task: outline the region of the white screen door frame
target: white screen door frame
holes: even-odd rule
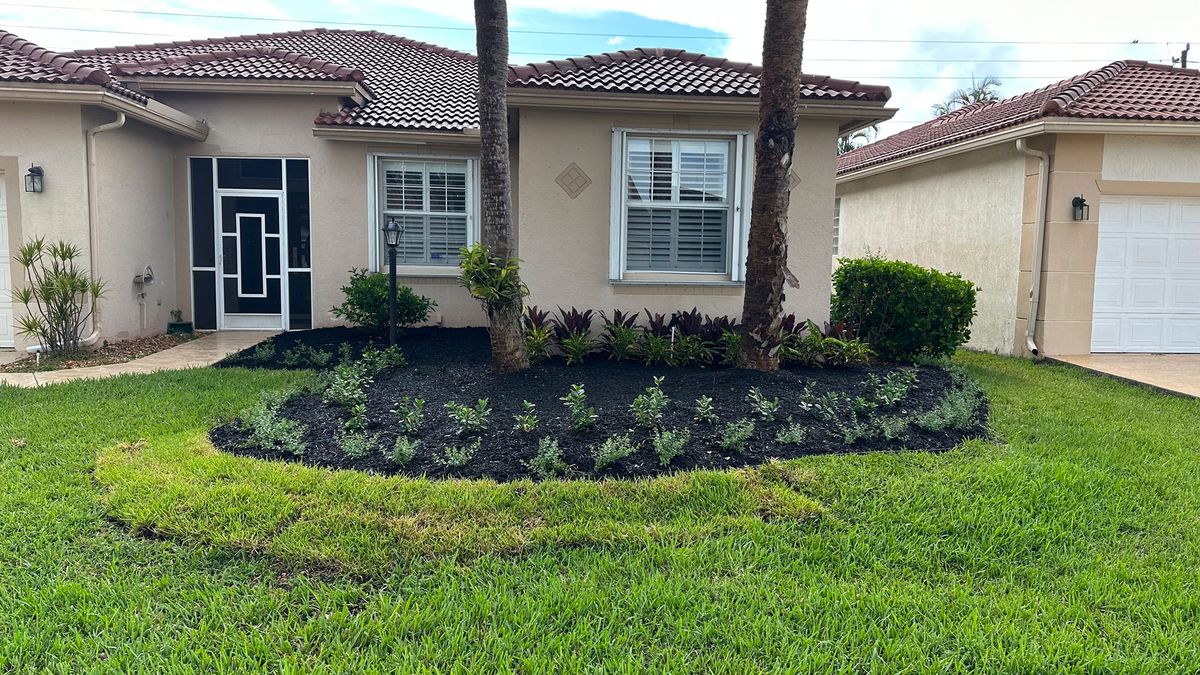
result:
[[[214,229],[218,285],[216,296],[217,306],[217,330],[285,330],[287,326],[288,298],[287,268],[286,261],[287,241],[286,196],[283,190],[254,190],[219,188],[214,190],[214,207],[216,225]],[[278,279],[280,283],[280,314],[270,314],[226,312],[225,291],[225,279],[235,279],[239,297],[252,298],[267,298],[267,287],[270,279]],[[242,263],[241,236],[242,224],[250,220],[257,221],[261,238],[260,248],[262,255],[260,263],[262,290],[257,293],[245,293],[243,274],[245,267]],[[234,213],[236,227],[234,233],[223,232],[224,212],[224,197],[249,197],[275,200],[276,205],[279,228],[278,234],[266,232],[266,217],[256,213]],[[235,238],[237,262],[235,272],[227,273],[223,246],[225,237]],[[272,238],[278,239],[278,275],[270,275],[267,271],[267,241]]]

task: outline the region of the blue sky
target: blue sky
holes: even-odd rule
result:
[[[1196,46],[1192,62],[1200,64],[1200,3],[1195,0],[1142,0],[1134,12],[1124,0],[1007,0],[1003,4],[936,0],[897,3],[872,0],[856,3],[848,14],[846,4],[818,0],[810,3],[805,54],[805,71],[892,86],[896,120],[883,125],[885,135],[930,118],[930,106],[975,77],[998,76],[1003,96],[1014,95],[1101,66],[1116,59],[1133,58],[1169,63],[1190,39]],[[466,51],[474,51],[471,0],[91,0],[46,0],[40,3],[0,0],[0,26],[54,50],[296,29],[313,26],[373,28]],[[512,61],[520,63],[641,46],[678,47],[744,61],[761,61],[764,0],[604,0],[509,0]],[[236,15],[242,19],[155,15],[148,12]]]

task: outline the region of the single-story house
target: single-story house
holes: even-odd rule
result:
[[[69,240],[85,248],[86,264],[108,283],[93,339],[113,339],[161,332],[175,307],[202,329],[295,329],[336,324],[330,314],[352,267],[384,269],[381,226],[392,219],[404,227],[397,268],[402,282],[439,302],[433,321],[449,326],[482,325],[483,313],[456,281],[458,249],[477,239],[479,226],[477,86],[475,56],[379,32],[320,29],[55,53],[0,30],[0,326],[0,347],[23,347],[27,339],[15,334],[10,286],[23,284],[23,271],[8,262],[16,244],[38,234]],[[509,93],[514,213],[525,278],[536,304],[665,312],[695,306],[714,314],[740,314],[760,67],[673,49],[635,49],[509,68]],[[888,87],[806,75],[793,178],[790,266],[801,286],[787,295],[788,310],[820,320],[828,313],[836,138],[891,116]],[[27,192],[22,183],[33,167],[42,174],[42,192]],[[139,283],[149,267],[155,283]]]
[[[962,274],[981,286],[970,347],[1007,354],[1077,355],[1101,352],[1200,353],[1200,71],[1121,60],[1073,78],[1002,101],[973,104],[841,156],[838,163],[836,255],[852,256],[871,251]]]

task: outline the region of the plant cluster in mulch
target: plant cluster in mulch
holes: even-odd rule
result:
[[[123,363],[165,350],[196,338],[196,333],[177,333],[135,338],[113,342],[106,341],[97,347],[69,353],[51,353],[42,355],[39,366],[37,359],[32,355],[4,365],[0,367],[0,372],[39,372]]]
[[[407,363],[395,368],[365,333],[356,329],[334,328],[278,335],[268,346],[241,352],[218,365],[299,369],[312,353],[325,364],[320,387],[288,397],[270,397],[239,420],[214,429],[210,437],[219,448],[236,454],[393,474],[514,479],[529,477],[640,477],[681,469],[736,467],[813,454],[897,449],[946,450],[969,438],[986,434],[987,403],[980,389],[961,372],[936,366],[786,367],[772,374],[729,368],[648,366],[594,355],[577,366],[551,361],[512,375],[495,375],[488,371],[489,345],[484,329],[421,328],[405,333],[399,344]],[[364,372],[357,364],[373,364]]]

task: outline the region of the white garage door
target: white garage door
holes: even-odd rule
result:
[[[8,238],[7,202],[4,179],[4,174],[0,173],[0,348],[10,348],[14,346],[14,333],[11,298],[11,256]]]
[[[1100,206],[1092,339],[1093,352],[1133,352],[1200,353],[1200,199],[1175,197],[1105,197]]]

